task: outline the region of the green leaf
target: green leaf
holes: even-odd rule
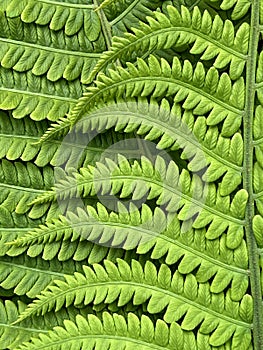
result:
[[[129,33],[123,38],[116,38],[112,46],[111,50],[105,53],[89,78],[90,82],[102,68],[118,58],[127,59],[134,51],[138,52],[141,46],[146,51],[150,51],[158,49],[168,49],[174,46],[179,47],[188,42],[194,45],[190,50],[190,54],[204,54],[200,57],[205,60],[216,58],[215,67],[222,68],[231,61],[231,66],[230,73],[233,79],[237,79],[241,75],[244,68],[244,62],[248,47],[248,38],[249,28],[247,24],[243,23],[235,37],[234,28],[233,24],[228,20],[223,23],[217,16],[213,21],[209,13],[206,11],[202,14],[196,6],[192,14],[186,7],[181,7],[181,14],[175,7],[167,5],[167,16],[157,11],[156,10],[153,17],[148,18],[149,25],[141,23],[141,27],[137,29],[133,29],[134,34]],[[242,36],[243,46],[238,45]],[[230,54],[228,47],[233,49]]]
[[[262,296],[263,164],[262,120],[263,90],[263,56],[260,44],[263,25],[263,2],[246,0],[106,0],[102,1],[2,0],[0,6],[0,314],[0,349],[106,349],[229,350],[260,350],[262,346],[263,312]]]

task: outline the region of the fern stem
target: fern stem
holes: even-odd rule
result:
[[[120,15],[110,22],[110,23],[112,26],[119,22],[126,16],[127,16],[128,13],[132,11],[132,10],[140,1],[141,0],[136,0],[132,2]]]
[[[17,40],[9,38],[0,38],[0,43],[3,44],[1,43],[13,44],[22,47],[34,49],[38,50],[42,50],[48,52],[52,52],[56,54],[62,54],[66,56],[69,55],[75,56],[79,56],[85,58],[99,58],[101,55],[101,53],[85,52],[81,51],[77,51],[61,49],[48,46],[41,45],[33,43],[30,43],[19,40]]]
[[[193,10],[193,8],[199,4],[200,0],[196,0],[194,3],[189,6],[189,10]],[[185,4],[184,6],[186,6]]]
[[[78,4],[70,3],[63,2],[63,7],[67,7],[81,9],[79,8],[86,9],[92,9],[93,7],[93,5],[91,4],[82,4],[76,3]],[[55,5],[62,6],[62,5],[61,1],[47,0],[39,0],[39,2],[48,4],[53,5]]]
[[[106,43],[107,49],[110,50],[112,42],[112,39],[111,26],[107,19],[105,14],[102,8],[100,8],[100,4],[98,0],[94,0],[95,9],[99,9],[96,11],[99,17],[101,23],[101,27]]]
[[[249,195],[246,211],[246,237],[248,249],[251,290],[254,302],[253,337],[255,350],[263,350],[263,321],[262,294],[260,282],[260,277],[259,256],[257,244],[253,232],[252,222],[254,214],[253,178],[253,127],[254,111],[256,87],[256,77],[257,59],[259,35],[259,18],[260,0],[252,0],[250,42],[249,51],[246,74],[247,76],[246,103],[244,122],[244,179],[243,184]]]

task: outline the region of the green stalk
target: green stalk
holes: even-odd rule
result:
[[[263,350],[263,319],[262,294],[260,280],[259,253],[253,230],[252,223],[254,215],[253,181],[253,128],[254,112],[256,89],[256,74],[257,64],[258,46],[260,25],[259,18],[260,0],[252,0],[251,21],[251,28],[249,46],[249,51],[246,74],[247,81],[246,82],[246,106],[244,120],[244,171],[243,184],[249,195],[246,211],[246,238],[248,250],[251,291],[254,303],[253,334],[253,342],[255,350]]]
[[[95,9],[99,17],[101,24],[101,28],[106,42],[107,50],[110,50],[112,42],[112,39],[111,26],[108,21],[104,13],[103,9],[100,4],[98,0],[94,0]]]

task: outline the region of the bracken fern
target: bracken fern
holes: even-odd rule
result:
[[[262,266],[263,238],[263,55],[261,51],[263,24],[263,2],[259,0],[175,0],[171,1],[145,0],[1,0],[0,5],[0,314],[0,349],[108,349],[235,350],[263,350]]]

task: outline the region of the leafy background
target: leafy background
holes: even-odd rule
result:
[[[190,1],[106,0],[101,4],[97,1],[1,0],[0,5],[0,158],[0,335],[0,349],[132,349],[136,346],[140,349],[263,350],[261,272],[262,260],[261,256],[263,219],[262,194],[262,64],[263,56],[260,51],[263,7],[258,0]]]

